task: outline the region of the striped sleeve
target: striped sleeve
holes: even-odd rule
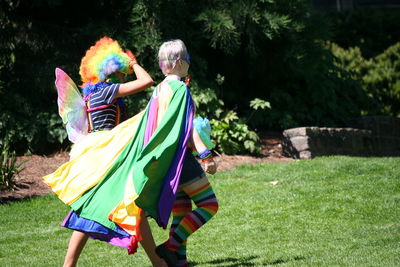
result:
[[[119,89],[120,84],[116,83],[118,84],[112,84],[102,89],[102,95],[101,99],[102,98],[106,104],[111,104],[114,100],[117,93]]]

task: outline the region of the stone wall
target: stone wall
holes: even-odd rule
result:
[[[370,116],[349,120],[347,124],[352,128],[332,128],[310,127],[305,127],[289,129],[283,132],[283,140],[282,144],[283,154],[292,158],[309,159],[317,156],[334,155],[369,156],[400,156],[400,119],[391,117],[379,116]]]
[[[347,125],[350,127],[355,128],[371,130],[372,132],[374,148],[374,156],[400,156],[400,119],[398,118],[386,116],[367,116],[353,119],[347,121]]]
[[[294,158],[309,159],[317,156],[334,155],[368,156],[373,154],[372,133],[370,130],[366,130],[347,128],[331,128],[309,127],[302,127],[285,130],[283,133],[283,139],[282,146],[284,155]]]

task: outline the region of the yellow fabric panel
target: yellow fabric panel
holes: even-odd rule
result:
[[[168,107],[168,105],[170,102],[173,93],[168,84],[169,83],[162,83],[158,88],[158,98],[157,96],[158,104],[157,123],[157,128],[161,121],[160,117],[162,119]]]
[[[45,183],[48,184],[64,203],[71,204],[76,200],[84,193],[98,183],[108,171],[117,157],[132,138],[144,113],[144,111],[125,121],[109,131],[91,133],[78,143],[74,147],[71,152],[71,160],[61,166],[53,173],[42,178]]]

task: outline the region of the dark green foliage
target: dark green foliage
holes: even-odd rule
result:
[[[200,114],[213,120],[213,134],[221,151],[226,153],[255,152],[251,147],[257,142],[257,135],[248,128],[243,117],[251,116],[250,124],[260,129],[270,127],[281,129],[304,124],[328,124],[332,125],[344,117],[357,114],[359,107],[352,100],[357,93],[358,88],[352,83],[332,72],[335,67],[327,50],[316,40],[326,38],[328,30],[321,17],[311,14],[308,5],[302,1],[263,1],[259,0],[247,1],[178,1],[172,9],[169,1],[151,1],[141,0],[135,4],[132,14],[131,44],[139,56],[154,56],[161,42],[173,38],[179,38],[185,41],[193,59],[190,71],[193,81],[191,87]],[[270,111],[258,111],[254,116],[254,110],[248,104],[255,98],[267,99],[274,108]],[[153,78],[162,79],[161,73],[154,62],[148,62]],[[232,119],[231,109],[238,110],[233,114],[242,118]]]
[[[219,120],[215,119],[211,120],[212,133],[211,134],[212,138],[216,143],[216,148],[219,152],[230,155],[233,154],[239,154],[244,152],[248,152],[256,154],[260,152],[261,148],[259,145],[259,137],[255,132],[250,130],[248,126],[241,120],[238,118],[236,112],[230,111],[225,114],[225,116]]]
[[[264,1],[260,0],[244,1],[180,1],[171,9],[169,1],[149,1],[141,0],[134,6],[132,17],[132,44],[139,54],[149,55],[149,51],[156,51],[161,42],[170,38],[182,38],[187,44],[193,60],[190,72],[199,89],[197,93],[214,98],[210,91],[216,92],[216,99],[222,100],[224,104],[223,109],[235,109],[240,117],[249,116],[253,111],[249,106],[250,101],[256,98],[267,99],[274,108],[264,114],[263,124],[254,119],[248,122],[255,127],[280,129],[302,125],[317,125],[334,126],[347,117],[359,115],[365,99],[358,83],[353,82],[348,74],[334,65],[332,56],[320,40],[329,39],[329,27],[326,20],[320,15],[312,12],[307,2],[298,0],[282,1]],[[221,106],[214,105],[198,109],[212,118],[219,119],[210,110],[214,108],[221,114]],[[162,77],[153,63],[155,77]],[[142,42],[135,42],[138,38]]]
[[[53,152],[63,146],[66,135],[60,119],[57,114],[56,93],[54,86],[54,69],[61,66],[73,79],[79,85],[80,80],[78,75],[80,60],[89,46],[105,34],[120,40],[126,27],[129,16],[131,1],[76,1],[58,0],[33,1],[3,0],[0,5],[0,21],[2,36],[0,40],[0,108],[1,119],[0,130],[0,140],[9,139],[10,145],[19,153],[34,153],[45,154]]]
[[[363,89],[370,100],[370,104],[364,112],[366,114],[387,114],[395,116],[400,114],[400,43],[391,46],[381,54],[369,59],[364,58],[359,47],[352,47],[346,50],[333,43],[327,43],[336,58],[336,65],[341,68],[351,73],[353,79],[361,82]]]
[[[258,98],[256,98],[251,101],[250,100],[250,105],[249,105],[253,110],[247,118],[247,122],[251,122],[251,124],[256,126],[257,127],[261,127],[264,125],[268,124],[268,122],[266,119],[271,109],[271,106],[269,102]]]
[[[15,151],[11,151],[8,145],[6,144],[0,146],[1,151],[0,158],[0,190],[7,189],[13,189],[15,185],[15,180],[17,175],[23,170],[23,166],[24,162],[17,163],[17,159]]]
[[[214,137],[220,144],[220,150],[228,153],[255,152],[257,137],[253,130],[271,129],[278,130],[299,126],[337,126],[349,117],[360,116],[363,112],[371,114],[377,110],[382,113],[396,115],[398,108],[393,93],[379,91],[386,84],[390,84],[392,77],[382,77],[370,83],[371,88],[366,91],[364,82],[355,78],[354,73],[336,62],[332,53],[326,46],[326,40],[336,40],[344,47],[359,45],[367,58],[374,57],[400,38],[397,15],[396,11],[363,11],[357,10],[352,13],[324,14],[312,11],[308,1],[298,0],[207,0],[203,1],[185,0],[121,0],[117,1],[37,0],[31,1],[5,0],[0,3],[0,27],[2,35],[0,42],[0,140],[10,138],[10,145],[19,153],[48,153],[68,145],[61,121],[57,115],[56,92],[54,88],[54,67],[61,67],[79,84],[79,63],[86,50],[99,38],[106,35],[118,40],[121,45],[132,50],[157,83],[164,77],[158,67],[157,50],[161,43],[169,39],[182,39],[187,45],[192,58],[190,73],[192,77],[191,89],[198,108],[198,113],[212,120],[216,128]],[[149,98],[150,90],[127,99],[131,116],[144,108]],[[270,102],[272,109],[255,109],[250,104],[255,98]],[[381,66],[392,60],[377,57],[373,64]],[[367,93],[377,90],[374,94],[383,96],[374,98],[375,104]]]
[[[326,14],[330,21],[332,26],[332,35],[330,39],[333,42],[346,49],[353,47],[359,47],[363,56],[367,59],[374,57],[381,53],[390,46],[400,41],[400,8],[387,8],[383,9],[373,8],[359,8],[354,10],[345,12],[334,12]]]
[[[202,26],[202,21],[206,19],[208,10],[203,13],[199,12],[205,9],[207,3],[191,1],[178,1],[177,5],[172,9],[168,1],[143,1],[137,2],[133,9],[131,21],[133,25],[130,36],[132,40],[131,44],[138,55],[140,61],[142,57],[153,58],[152,62],[147,62],[148,68],[157,81],[163,78],[157,64],[156,55],[159,47],[163,41],[173,38],[179,38],[185,41],[193,60],[190,72],[192,78],[191,91],[200,115],[210,118],[213,129],[212,134],[217,146],[218,152],[230,154],[248,152],[255,153],[259,151],[257,144],[258,140],[257,134],[249,129],[236,114],[225,110],[224,103],[218,93],[223,83],[223,77],[217,73],[213,74],[209,70],[208,63],[209,53],[213,53],[207,39],[203,37],[207,31],[214,31],[210,27],[202,32],[198,29]],[[232,52],[235,48],[234,41],[230,40],[232,32],[223,36],[223,40],[214,38],[215,43],[211,43],[211,48],[215,47],[220,40],[223,44],[224,49]],[[233,25],[229,21],[225,23],[226,15],[222,14],[218,19],[222,24],[218,31],[224,31]]]

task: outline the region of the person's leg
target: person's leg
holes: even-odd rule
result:
[[[173,251],[177,251],[182,246],[184,241],[193,233],[213,217],[216,213],[218,209],[218,204],[217,199],[211,185],[206,177],[186,186],[182,187],[182,189],[196,204],[197,208],[186,215],[179,223],[174,229],[170,236],[168,240],[165,244],[167,248]]]
[[[156,246],[150,227],[148,222],[147,217],[143,216],[140,225],[140,229],[142,237],[142,239],[140,242],[144,249],[153,266],[160,267],[165,267],[168,265],[155,253]]]
[[[174,233],[175,228],[178,226],[181,221],[186,215],[192,211],[192,205],[190,197],[182,190],[178,190],[172,211],[173,219],[172,217],[172,222],[170,228],[170,235],[171,237]],[[176,252],[177,253],[178,261],[179,266],[187,266],[187,261],[186,250],[187,240],[184,240],[179,248]]]
[[[77,231],[73,231],[72,235],[70,239],[68,249],[65,258],[63,267],[75,267],[79,258],[80,255],[88,239],[88,235],[82,232]]]
[[[178,226],[180,222],[186,215],[192,211],[192,205],[190,197],[183,191],[179,188],[176,194],[176,198],[172,210],[172,216],[173,214],[172,222],[170,228],[170,236],[172,236],[176,227]],[[156,248],[156,253],[161,257],[167,262],[169,267],[175,267],[188,266],[186,255],[186,240],[184,240],[179,248],[176,252],[168,249],[165,245],[165,242]]]

